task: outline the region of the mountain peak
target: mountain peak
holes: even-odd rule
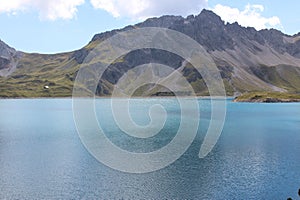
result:
[[[212,11],[211,10],[203,9],[200,13],[199,15],[209,16],[213,16],[220,17]]]
[[[211,10],[203,9],[199,15],[197,17],[202,19],[206,19],[208,21],[212,21],[212,22],[225,24],[223,20],[222,21],[221,17],[216,14],[212,11]]]
[[[220,26],[224,26],[224,21],[216,14],[212,11],[211,10],[203,9],[200,14],[196,16],[192,15],[190,15],[185,18],[181,16],[170,15],[166,15],[159,17],[157,17],[149,18],[144,21],[133,26],[128,26],[123,29],[116,30],[104,32],[104,33],[97,34],[93,37],[92,41],[96,41],[95,40],[107,38],[117,33],[118,32],[120,32],[132,29],[133,27],[137,27],[141,28],[146,27],[156,27],[167,28],[177,30],[178,26],[180,26],[189,23],[193,23],[197,21],[202,24],[213,24],[217,27]]]

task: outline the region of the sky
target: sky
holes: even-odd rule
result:
[[[300,17],[299,13],[300,1],[296,0],[274,1],[276,0],[0,0],[0,39],[15,49],[26,52],[50,53],[54,53],[70,51],[78,49],[86,45],[95,34],[131,25],[142,21],[149,17],[158,17],[164,15],[177,15],[186,16],[192,14],[197,15],[205,8],[213,11],[220,16],[226,22],[232,23],[237,21],[241,25],[254,27],[258,30],[268,28],[276,28],[287,34],[292,35],[300,32]]]

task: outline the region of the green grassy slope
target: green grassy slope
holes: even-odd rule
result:
[[[35,54],[24,54],[20,60],[18,65],[17,70],[8,77],[0,77],[0,96],[3,97],[66,97],[72,95],[73,82],[77,71],[80,66],[73,60],[69,60],[69,53],[64,54],[49,55]],[[49,89],[44,89],[44,86],[49,86]]]
[[[41,54],[28,54],[24,53],[22,58],[19,60],[17,68],[9,77],[0,77],[0,97],[5,98],[14,98],[19,97],[23,98],[34,97],[71,97],[75,78],[83,60],[81,55],[75,57],[75,52],[64,53],[51,55]],[[230,66],[222,67],[217,64],[223,80],[227,95],[232,97],[236,92],[243,93],[257,91],[265,94],[272,91],[273,86],[284,89],[289,93],[300,93],[300,70],[298,67],[281,65],[277,66],[256,66],[247,71],[241,69],[237,72],[235,67]],[[97,91],[97,95],[103,96],[111,94],[114,86],[110,79],[116,74],[124,74],[123,66],[128,69],[128,60],[125,56],[116,60],[112,64],[120,67],[113,67],[109,69],[111,73],[102,79]],[[183,69],[183,74],[190,83],[197,95],[209,95],[205,83],[202,78],[192,66],[188,65]],[[160,95],[166,95],[166,92],[161,93],[159,87],[148,87],[139,88],[135,95],[147,96]],[[87,54],[100,43],[98,41],[93,41],[83,48],[79,50],[80,54]],[[107,58],[100,55],[89,61],[89,64],[104,63],[108,62]],[[251,97],[245,96],[246,99]],[[49,86],[48,90],[45,86]]]

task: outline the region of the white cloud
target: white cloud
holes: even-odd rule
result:
[[[165,15],[169,14],[185,16],[191,14],[198,14],[203,8],[207,7],[208,0],[90,0],[90,2],[94,8],[101,9],[106,11],[115,17],[122,17],[129,18],[134,20],[139,19],[144,19],[149,17]],[[41,19],[46,20],[71,19],[75,17],[77,12],[77,7],[85,3],[85,0],[0,0],[0,13],[7,13],[13,15],[15,15],[21,12],[34,10],[38,12]],[[264,10],[263,5],[252,5],[248,4],[243,11],[231,7],[218,4],[212,10],[221,17],[224,21],[232,23],[237,21],[240,24],[244,26],[252,26],[259,30],[261,29],[273,27],[281,27],[279,18],[275,16],[268,18],[261,16],[261,14]]]
[[[144,19],[149,17],[165,15],[169,14],[176,15],[180,15],[185,16],[191,14],[198,14],[202,9],[207,6],[207,0],[125,0],[91,0],[91,4],[97,9],[102,9],[110,13],[115,17],[127,17],[133,19]]]
[[[21,11],[21,12],[29,10],[35,10],[39,12],[40,19],[55,20],[60,18],[63,19],[71,19],[75,16],[77,11],[77,7],[85,2],[85,0],[0,0],[0,13],[7,13],[15,15],[16,14]]]
[[[282,28],[280,20],[277,16],[269,17],[271,18],[264,17],[260,14],[264,11],[264,7],[261,5],[252,5],[248,4],[243,11],[240,11],[240,10],[236,8],[232,8],[228,6],[224,6],[219,4],[213,8],[213,11],[217,14],[226,22],[232,23],[237,21],[240,25],[248,27],[253,27],[259,30],[267,28]]]

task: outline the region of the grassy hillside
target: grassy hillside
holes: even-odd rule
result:
[[[51,55],[35,54],[24,54],[20,60],[16,71],[7,77],[0,77],[0,97],[4,98],[27,97],[70,97],[72,94],[73,86],[80,64],[73,56],[74,52]],[[300,71],[297,67],[285,66],[280,66],[272,67],[262,66],[253,73],[258,77],[255,84],[252,82],[253,76],[248,75],[248,72],[244,71],[239,72],[240,76],[236,76],[234,70],[227,70],[229,68],[219,67],[223,80],[227,95],[232,96],[236,92],[247,93],[236,100],[238,101],[244,101],[255,98],[258,94],[259,99],[265,99],[271,97],[282,98],[283,93],[272,93],[272,89],[268,83],[286,90],[289,93],[300,93],[300,79],[299,77]],[[205,83],[200,75],[196,73],[192,66],[187,65],[183,73],[184,75],[191,84],[197,95],[209,95]],[[110,95],[114,86],[109,80],[107,76],[101,83],[98,91],[98,95]],[[145,95],[147,96],[160,95],[159,89],[154,87],[139,88],[135,95]],[[116,72],[120,74],[123,72],[114,67],[109,76],[113,76]],[[83,49],[87,51],[91,50],[95,44],[91,43]],[[117,64],[125,62],[123,57],[112,64]],[[252,91],[261,91],[253,93],[248,93]],[[97,60],[98,63],[103,60]],[[50,88],[45,88],[46,85]],[[163,92],[163,95],[168,94]]]
[[[14,73],[7,77],[0,77],[0,96],[3,97],[64,97],[72,95],[73,82],[77,71],[80,66],[73,60],[69,60],[69,53],[65,54],[50,55],[32,54],[24,54],[22,58],[20,59],[17,70]],[[45,89],[44,86],[49,86],[49,89]]]

